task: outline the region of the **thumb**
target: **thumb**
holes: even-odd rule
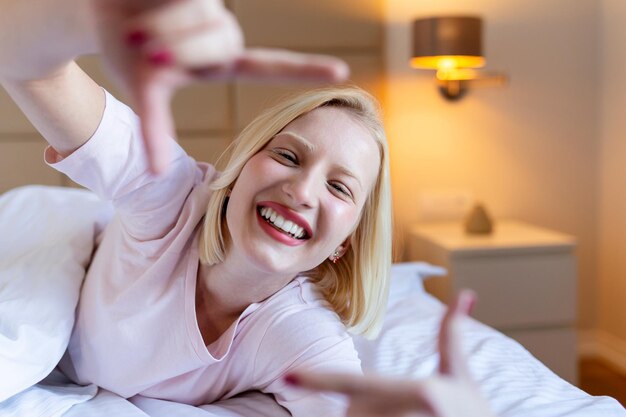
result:
[[[444,375],[469,379],[470,375],[462,349],[462,335],[459,326],[461,316],[469,314],[476,300],[476,296],[474,292],[470,290],[462,290],[449,306],[442,320],[439,337],[440,366],[439,367],[440,373]]]
[[[169,165],[170,151],[169,143],[170,137],[174,137],[174,125],[173,118],[170,107],[170,103],[173,92],[173,88],[167,84],[161,81],[157,82],[156,77],[151,77],[139,83],[135,94],[138,114],[141,120],[141,128],[144,146],[149,167],[153,174],[160,174],[166,171]]]

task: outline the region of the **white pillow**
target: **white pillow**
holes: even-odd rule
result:
[[[406,262],[404,263],[396,263],[392,265],[391,272],[391,277],[389,295],[388,310],[395,303],[410,294],[425,292],[423,282],[427,278],[432,277],[443,276],[447,274],[447,270],[443,267],[437,266],[424,262]]]
[[[111,213],[110,205],[100,202],[92,193],[81,190],[56,187],[28,186],[9,191],[0,197],[0,402],[38,382],[48,375],[57,364],[66,349],[74,322],[74,315],[85,270],[91,256],[97,225]]]

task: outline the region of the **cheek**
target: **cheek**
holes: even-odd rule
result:
[[[267,183],[271,180],[276,180],[283,177],[286,167],[278,163],[270,157],[259,154],[249,160],[244,167],[237,181],[241,185],[245,188],[248,187],[261,188],[263,184]]]
[[[236,231],[241,223],[241,219],[250,204],[250,198],[252,194],[250,178],[250,174],[245,166],[238,178],[235,182],[233,186],[228,200],[228,204],[226,212],[227,227],[231,233]]]
[[[263,171],[261,164],[256,155],[248,161],[244,166],[232,188],[231,195],[231,201],[235,201],[240,204],[244,199],[249,198],[251,194],[259,183],[265,176],[258,174]]]
[[[254,201],[262,191],[268,188],[271,181],[279,175],[280,166],[273,161],[264,158],[260,155],[256,155],[248,161],[242,170],[232,189],[227,210],[227,219],[230,225],[237,221],[239,217],[247,214]]]
[[[359,219],[360,210],[356,207],[348,205],[344,203],[336,201],[327,202],[326,218],[325,222],[331,234],[336,235],[333,240],[343,241],[354,229]]]

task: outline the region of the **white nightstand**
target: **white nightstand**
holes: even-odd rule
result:
[[[479,300],[472,315],[477,319],[499,330],[520,342],[539,359],[561,377],[575,384],[577,380],[577,364],[575,323],[576,317],[576,287],[577,279],[575,250],[576,242],[574,237],[514,221],[498,221],[491,235],[465,235],[461,223],[439,223],[419,224],[411,227],[408,249],[410,259],[424,261],[446,267],[450,273],[446,277],[429,279],[425,283],[425,289],[446,303],[450,295],[464,288],[472,288],[477,294]]]

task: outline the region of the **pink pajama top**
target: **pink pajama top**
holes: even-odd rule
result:
[[[250,305],[221,337],[209,346],[205,346],[196,320],[195,289],[199,262],[198,243],[200,227],[210,195],[209,185],[216,174],[212,166],[194,161],[172,140],[172,163],[166,175],[155,178],[148,173],[142,146],[138,118],[130,109],[107,93],[105,111],[98,129],[88,142],[63,160],[51,147],[46,150],[46,162],[115,205],[117,213],[107,227],[87,273],[77,311],[77,318],[66,356],[60,366],[77,383],[94,383],[126,398],[140,395],[196,405],[207,404],[249,390],[256,390],[273,394],[278,402],[296,416],[332,416],[345,414],[346,403],[341,397],[307,392],[284,384],[282,376],[292,370],[361,373],[360,362],[350,336],[336,314],[310,281],[300,276],[265,301]]]

